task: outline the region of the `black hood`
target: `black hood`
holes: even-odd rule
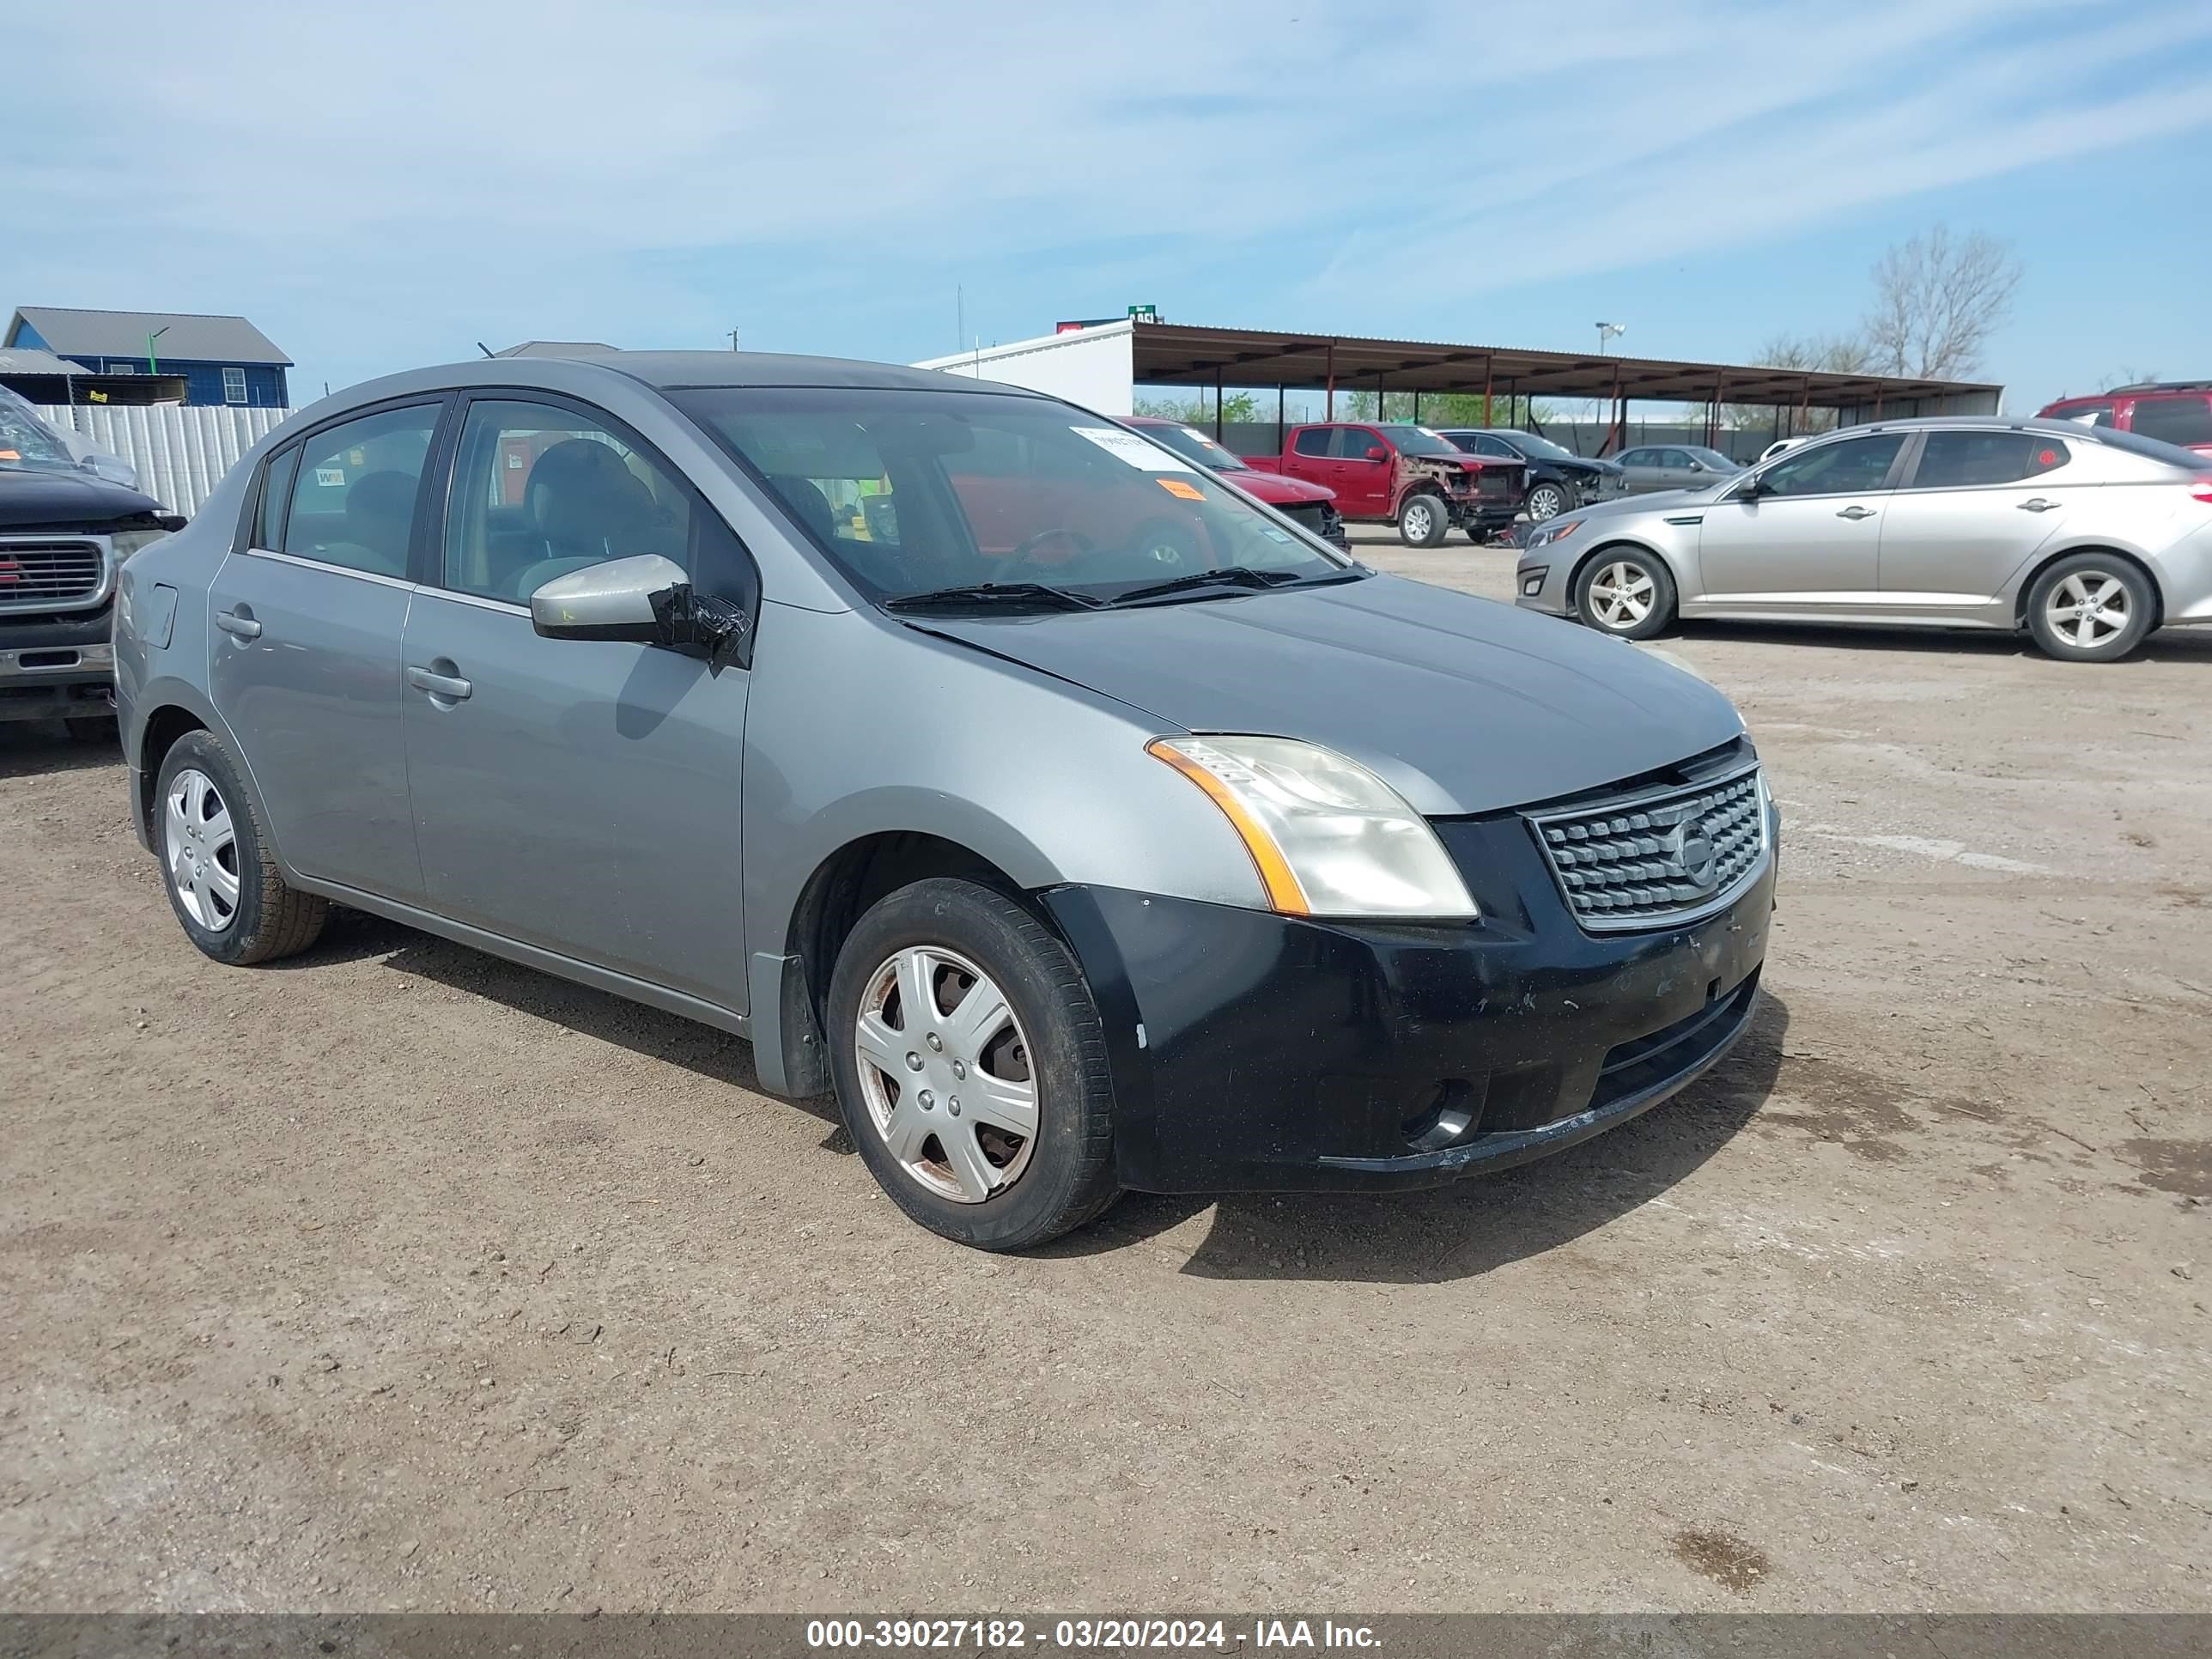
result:
[[[1504,604],[1397,578],[1376,576],[1355,582],[1121,610],[1012,617],[912,618],[913,626],[1023,663],[1108,696],[1182,730],[1281,735],[1319,743],[1369,765],[1426,815],[1473,814],[1557,799],[1670,765],[1731,741],[1744,727],[1730,702],[1710,684],[1620,640]]]
[[[0,467],[0,530],[104,531],[124,520],[150,518],[162,510],[157,502],[140,492],[100,478],[87,471]]]

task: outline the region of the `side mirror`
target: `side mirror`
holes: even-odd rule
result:
[[[1389,450],[1382,445],[1373,445],[1369,447],[1365,452],[1364,459],[1371,462],[1378,462],[1387,460],[1389,455]]]
[[[1753,501],[1766,492],[1761,480],[1756,477],[1745,478],[1736,488],[1734,499],[1745,501]]]
[[[1707,470],[1705,465],[1692,458],[1688,464],[1688,469],[1694,472],[1702,472]]]
[[[750,618],[739,608],[695,592],[682,568],[664,556],[641,555],[605,562],[551,580],[532,592],[529,602],[534,631],[545,638],[624,641],[652,645],[705,656],[715,673],[732,662],[749,665]]]

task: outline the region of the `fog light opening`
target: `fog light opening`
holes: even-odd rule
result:
[[[1437,1152],[1460,1142],[1474,1128],[1479,1102],[1468,1080],[1455,1079],[1440,1081],[1429,1109],[1405,1121],[1401,1126],[1409,1145],[1417,1152]]]

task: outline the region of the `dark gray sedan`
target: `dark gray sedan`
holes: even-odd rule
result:
[[[922,1225],[983,1249],[1030,1246],[1094,1217],[1121,1190],[1394,1189],[1437,1182],[1567,1146],[1657,1103],[1715,1061],[1751,1020],[1772,900],[1771,807],[1740,717],[1711,686],[1615,641],[1478,599],[1377,574],[1146,436],[1049,398],[930,373],[824,360],[705,353],[471,362],[375,380],[298,414],[245,458],[189,526],[123,567],[116,666],[132,815],[185,937],[218,963],[263,963],[311,946],[333,902],[388,917],[748,1037],[761,1085],[794,1097],[834,1092],[854,1145],[887,1193]]]

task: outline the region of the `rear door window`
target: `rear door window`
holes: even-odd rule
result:
[[[2163,442],[2185,447],[2212,446],[2212,398],[2198,393],[2179,397],[2141,398],[2136,402],[2130,427],[2136,434]]]
[[[2064,465],[2071,455],[2065,443],[2027,432],[1929,431],[1911,488],[1917,489],[1972,488],[2017,483]]]
[[[382,410],[311,434],[299,445],[299,462],[279,551],[362,572],[401,579],[407,574],[417,493],[442,408],[438,403]]]
[[[1327,457],[1330,453],[1333,431],[1327,428],[1308,428],[1297,433],[1294,445],[1295,453],[1312,457]]]

